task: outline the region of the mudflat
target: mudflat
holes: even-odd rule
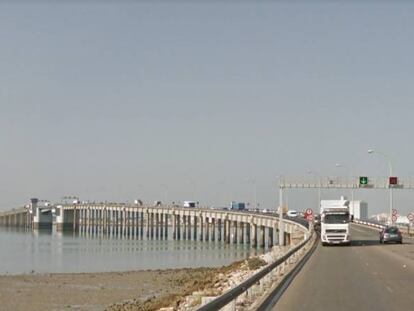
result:
[[[215,280],[216,275],[232,268],[228,267],[216,268],[176,269],[100,273],[50,274],[4,275],[0,277],[0,310],[23,311],[72,310],[155,310],[159,308],[177,303],[187,294],[204,287]]]

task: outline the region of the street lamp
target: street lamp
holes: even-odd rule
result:
[[[308,170],[307,173],[308,174],[312,175],[311,174],[315,175],[318,179],[319,180],[318,184],[319,182],[318,191],[318,208],[317,213],[319,213],[321,201],[321,176],[317,173],[311,170]]]
[[[354,203],[354,201],[353,203],[354,199],[354,185],[352,182],[351,194],[352,208]],[[349,170],[349,167],[345,166],[344,165],[340,163],[337,163],[334,165],[338,168],[342,168],[346,169],[347,167]],[[351,182],[352,180],[352,175],[353,175],[351,172]]]
[[[393,172],[392,165],[390,158],[387,154],[371,149],[369,149],[368,152],[370,154],[376,153],[376,154],[380,155],[386,159],[388,163],[389,169],[389,177],[391,177],[393,176]],[[389,189],[390,193],[389,212],[389,222],[392,223],[392,219],[393,201],[393,190],[390,186]]]
[[[256,180],[252,178],[246,178],[246,182],[249,183],[253,184],[254,192],[254,208],[256,209],[258,208],[257,203],[257,187]]]
[[[278,177],[277,175],[279,187],[279,238],[278,236],[280,246],[284,246],[284,230],[283,211],[283,190],[284,188],[282,184],[282,177],[280,174]]]

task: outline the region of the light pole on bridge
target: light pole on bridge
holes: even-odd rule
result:
[[[382,152],[376,151],[378,150],[369,149],[368,152],[370,154],[376,153],[376,154],[380,155],[386,159],[388,163],[389,171],[389,177],[391,177],[393,176],[393,172],[392,165],[390,157],[386,154]],[[389,187],[389,201],[390,199],[389,206],[389,223],[392,223],[392,219],[393,203],[393,191],[392,187]]]

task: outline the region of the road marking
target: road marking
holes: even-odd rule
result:
[[[362,230],[355,228],[357,227],[352,227],[354,228],[352,229],[361,233],[367,233],[367,231],[366,230]]]
[[[386,289],[391,293],[393,293],[394,292],[391,287],[387,286],[386,285]]]

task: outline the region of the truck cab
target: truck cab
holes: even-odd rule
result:
[[[321,239],[322,245],[339,244],[350,245],[351,241],[350,228],[349,224],[350,220],[349,205],[349,201],[343,199],[339,200],[321,200],[321,224]]]

